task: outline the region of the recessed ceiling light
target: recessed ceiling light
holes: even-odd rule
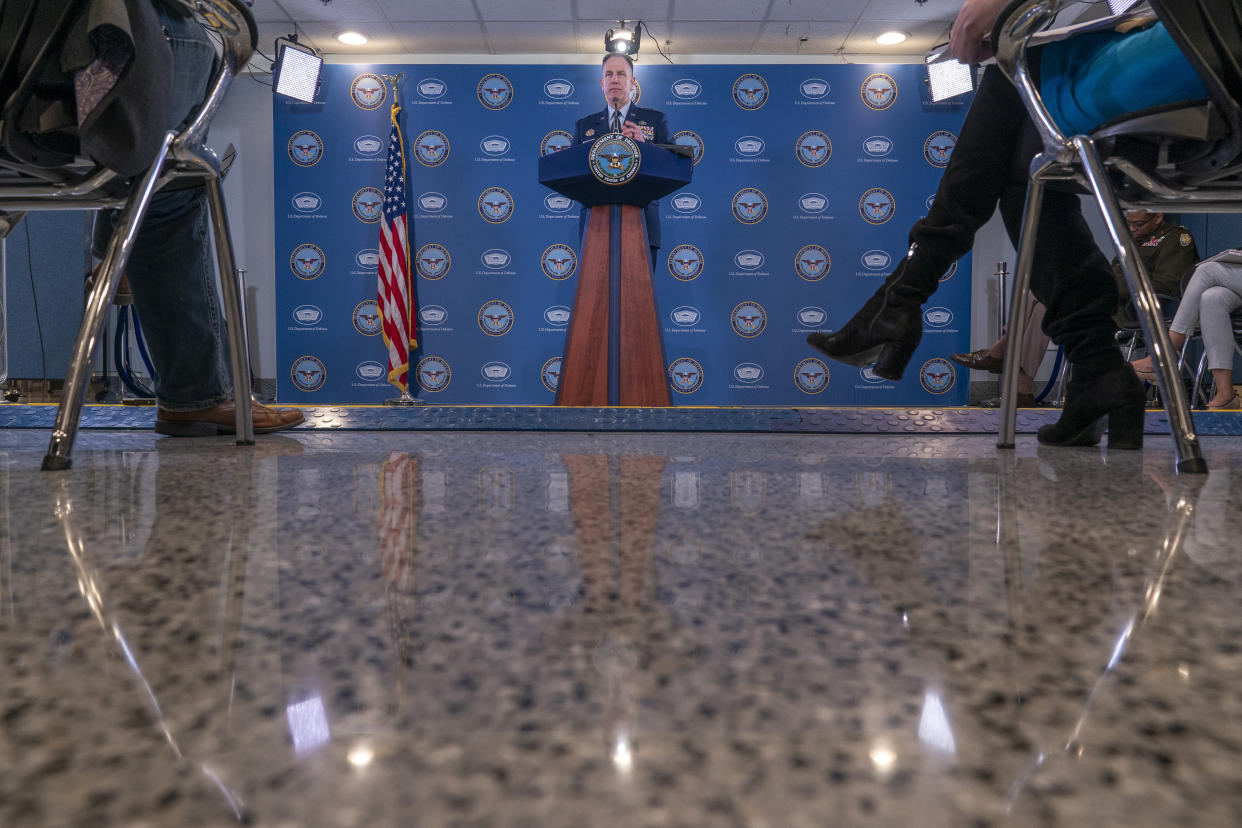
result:
[[[890,31],[880,35],[875,39],[878,44],[887,46],[900,44],[908,39],[908,35],[904,33],[895,31]]]
[[[360,33],[351,31],[347,31],[336,34],[336,38],[339,42],[353,46],[360,46],[364,45],[368,42],[368,38]]]

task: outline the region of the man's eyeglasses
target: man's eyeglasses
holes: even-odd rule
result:
[[[1150,215],[1145,218],[1138,220],[1127,220],[1126,223],[1130,229],[1136,229],[1144,226],[1150,223],[1157,216]]]

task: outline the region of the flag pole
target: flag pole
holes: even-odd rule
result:
[[[411,359],[407,359],[406,383],[401,387],[401,393],[399,397],[385,400],[385,406],[404,407],[426,405],[423,400],[412,397],[409,392],[410,365]],[[402,72],[395,75],[381,74],[385,81],[391,84],[393,93],[392,116],[393,123],[397,130],[397,136],[401,138],[398,118],[401,111],[399,92],[400,84],[406,73]],[[406,319],[412,322],[413,302],[413,279],[409,278],[407,282],[406,296],[407,300],[406,311]],[[405,160],[404,143],[401,139],[401,163],[404,170]],[[411,349],[417,346],[416,339],[408,336],[407,330],[408,345]],[[405,261],[409,261],[408,238],[406,242]],[[408,186],[403,174],[403,182]]]

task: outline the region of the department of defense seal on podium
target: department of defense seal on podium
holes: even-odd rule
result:
[[[641,160],[639,148],[635,141],[619,133],[609,133],[602,136],[593,143],[588,158],[589,167],[595,178],[605,184],[614,186],[624,184],[633,179],[639,171]]]

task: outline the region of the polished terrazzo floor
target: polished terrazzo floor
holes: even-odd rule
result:
[[[240,450],[227,440],[166,440],[138,432],[83,432],[70,472],[39,473],[47,432],[0,430],[0,826],[443,826],[516,828],[688,826],[1240,826],[1242,809],[1242,439],[1205,438],[1209,477],[1175,477],[1169,438],[1151,436],[1143,453],[1041,448],[1024,436],[1015,452],[998,452],[990,436],[942,436],[291,432]]]

